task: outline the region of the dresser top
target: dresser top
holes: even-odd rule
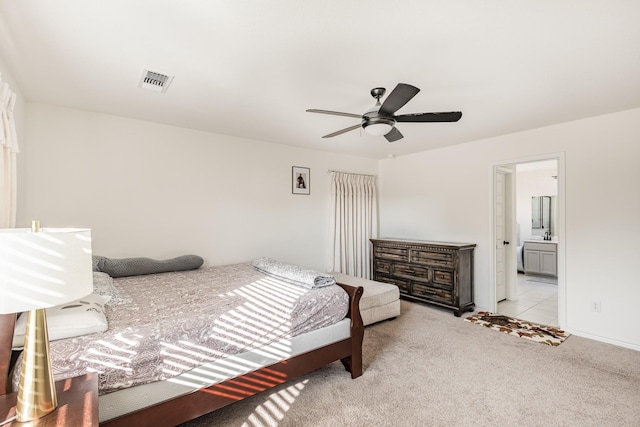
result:
[[[392,238],[382,238],[380,239],[369,239],[373,243],[384,243],[411,244],[424,245],[443,246],[455,248],[459,249],[466,248],[472,248],[477,245],[473,243],[468,243],[446,242],[438,241],[418,240],[414,239]]]

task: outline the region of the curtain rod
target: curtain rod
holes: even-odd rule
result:
[[[333,172],[346,174],[364,176],[373,177],[377,177],[376,175],[364,174],[355,173],[338,171],[334,170],[328,170],[327,173],[331,173]]]

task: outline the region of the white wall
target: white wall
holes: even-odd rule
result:
[[[378,161],[237,138],[41,104],[26,105],[26,137],[22,136],[23,183],[21,187],[18,226],[28,226],[30,219],[39,218],[45,226],[85,226],[93,228],[95,253],[113,257],[142,256],[161,258],[187,253],[201,254],[210,265],[246,261],[259,256],[268,256],[321,269],[326,268],[328,169],[378,174]],[[381,161],[379,165],[381,236],[477,243],[475,300],[479,308],[490,308],[491,170],[495,163],[565,151],[566,205],[566,248],[567,328],[570,332],[640,349],[640,328],[632,327],[640,290],[635,269],[636,242],[640,240],[640,109],[618,113]],[[293,165],[311,167],[311,196],[291,195],[290,183]],[[595,314],[588,309],[592,300],[601,301],[602,311]]]
[[[381,161],[380,166],[380,236],[477,243],[475,258],[475,300],[478,308],[491,308],[490,257],[491,233],[492,167],[495,163],[559,152],[565,152],[566,229],[566,264],[567,328],[570,332],[640,349],[640,328],[636,327],[635,314],[640,296],[637,266],[637,247],[640,236],[640,108],[628,111],[533,130]],[[590,312],[590,301],[601,301],[602,312]]]
[[[328,240],[329,169],[377,175],[378,161],[238,138],[54,106],[30,103],[27,112],[29,146],[26,155],[28,171],[26,191],[21,195],[26,201],[25,209],[19,213],[19,226],[28,226],[31,219],[39,219],[43,226],[83,226],[92,228],[94,254],[112,257],[135,257],[166,258],[189,253],[201,255],[211,265],[248,261],[257,257],[266,256],[319,269],[326,269]],[[311,167],[311,195],[293,195],[291,183],[292,166]]]

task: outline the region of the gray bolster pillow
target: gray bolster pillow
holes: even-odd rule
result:
[[[94,271],[98,271],[106,273],[113,278],[129,276],[144,275],[158,273],[191,270],[200,268],[204,261],[202,257],[195,255],[185,255],[174,258],[165,260],[157,260],[141,257],[134,258],[116,259],[99,256],[93,256],[93,265]]]

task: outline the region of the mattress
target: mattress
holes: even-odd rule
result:
[[[287,339],[278,341],[267,346],[217,360],[203,365],[169,379],[141,385],[113,392],[99,397],[99,421],[103,422],[142,408],[157,404],[193,392],[197,390],[255,370],[345,339],[350,337],[350,319],[346,318],[337,323]]]
[[[127,388],[170,379],[208,363],[272,345],[279,346],[296,336],[334,324],[345,318],[348,308],[348,294],[338,286],[308,289],[278,280],[259,272],[249,264],[237,264],[178,272],[119,278],[113,280],[115,302],[107,307],[106,312],[109,328],[104,332],[50,342],[53,373],[56,380],[77,376],[89,372],[98,372],[99,394],[103,395]]]

